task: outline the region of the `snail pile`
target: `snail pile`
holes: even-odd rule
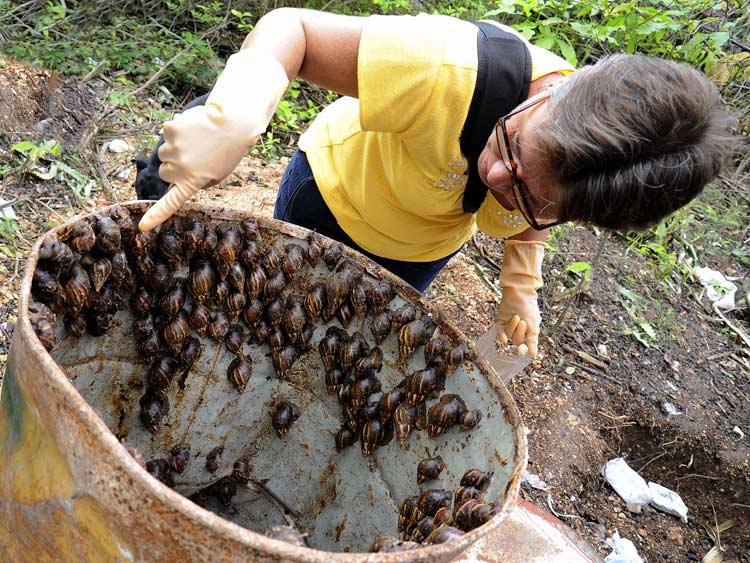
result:
[[[119,205],[44,237],[32,283],[33,300],[27,309],[34,329],[45,349],[52,351],[60,337],[102,336],[118,323],[117,312],[130,308],[133,344],[142,368],[142,387],[137,385],[135,419],[154,439],[162,435],[171,400],[190,385],[191,370],[201,358],[209,339],[228,353],[219,381],[233,397],[250,402],[254,398],[246,391],[253,376],[251,349],[269,354],[276,378],[290,382],[298,360],[319,355],[323,368],[317,376],[340,414],[340,429],[332,434],[330,445],[340,452],[358,442],[365,457],[395,440],[404,449],[415,428],[436,439],[454,426],[465,433],[482,421],[482,411],[469,408],[461,395],[445,392],[446,382],[465,361],[473,359],[466,343],[443,334],[429,314],[409,302],[393,305],[398,293],[395,283],[374,277],[345,255],[341,246],[311,233],[305,240],[281,245],[265,239],[255,220],[216,224],[201,213],[169,219],[156,231],[138,232],[135,226],[140,216]],[[390,538],[379,550],[446,541],[483,523],[494,514],[495,506],[477,500],[484,487],[464,485],[454,493],[431,488],[406,501],[412,508],[399,519],[403,539]],[[229,508],[239,488],[263,487],[264,479],[252,479],[253,465],[248,455],[229,458],[225,471],[218,471],[224,446],[193,454],[189,444],[181,442],[145,461],[135,448],[124,442],[131,454],[153,477],[170,487],[199,455],[211,479],[190,492],[189,499],[204,508],[215,502]],[[288,443],[305,408],[280,395],[264,406],[278,443]],[[436,479],[447,466],[439,454],[418,464],[418,484]],[[305,546],[304,536],[291,526],[275,526],[267,535]],[[391,360],[380,346],[390,337],[398,341],[398,355]],[[320,264],[327,276],[307,275]],[[383,368],[399,374],[396,379],[382,377]],[[423,346],[424,364],[415,353]]]
[[[457,538],[489,521],[498,511],[498,504],[483,502],[480,497],[490,484],[492,473],[472,468],[465,472],[460,481],[459,487],[454,491],[442,489],[424,489],[419,494],[408,497],[402,504],[398,518],[398,531],[403,533],[402,539],[389,536],[377,538],[370,547],[370,552],[385,552],[400,551],[417,548],[422,544],[438,544]],[[423,468],[430,476],[442,470],[443,460],[439,457],[426,460]],[[420,478],[431,478],[425,473],[419,472]]]

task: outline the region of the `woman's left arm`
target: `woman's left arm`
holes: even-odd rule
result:
[[[500,274],[500,284],[503,289],[503,293],[496,318],[498,338],[505,344],[509,339],[514,345],[519,346],[519,353],[524,353],[523,345],[525,345],[531,358],[535,358],[538,351],[538,340],[541,322],[541,317],[537,301],[537,290],[543,286],[541,268],[544,254],[545,242],[550,230],[539,231],[529,228],[521,233],[509,237],[505,242],[503,265]]]

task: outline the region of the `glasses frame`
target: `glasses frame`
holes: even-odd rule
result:
[[[563,223],[567,221],[561,219],[545,225],[540,225],[535,218],[530,210],[528,189],[523,181],[518,177],[517,170],[518,166],[513,157],[510,145],[510,140],[507,130],[506,123],[509,118],[547,100],[550,96],[550,92],[546,91],[532,97],[504,116],[498,119],[495,128],[496,141],[504,164],[512,179],[514,197],[519,211],[528,224],[535,230],[542,231]],[[502,131],[503,142],[501,144],[499,130]]]

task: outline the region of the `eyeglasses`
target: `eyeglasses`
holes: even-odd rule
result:
[[[536,95],[525,102],[509,113],[499,119],[495,128],[496,141],[506,168],[511,175],[514,195],[518,209],[526,221],[533,229],[541,231],[564,222],[566,220],[556,220],[540,224],[534,216],[529,205],[530,195],[524,182],[518,177],[517,172],[518,165],[513,158],[510,145],[510,140],[507,132],[506,123],[508,119],[515,115],[547,100],[551,93],[547,91]],[[500,142],[499,130],[502,130],[503,142]]]

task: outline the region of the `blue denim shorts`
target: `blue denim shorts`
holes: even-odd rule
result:
[[[368,252],[355,243],[343,230],[321,196],[304,152],[297,150],[290,161],[280,184],[274,211],[274,218],[302,226],[343,243],[368,257],[408,283],[418,290],[424,292],[440,271],[459,250],[444,258],[427,262],[407,262],[381,257]]]

